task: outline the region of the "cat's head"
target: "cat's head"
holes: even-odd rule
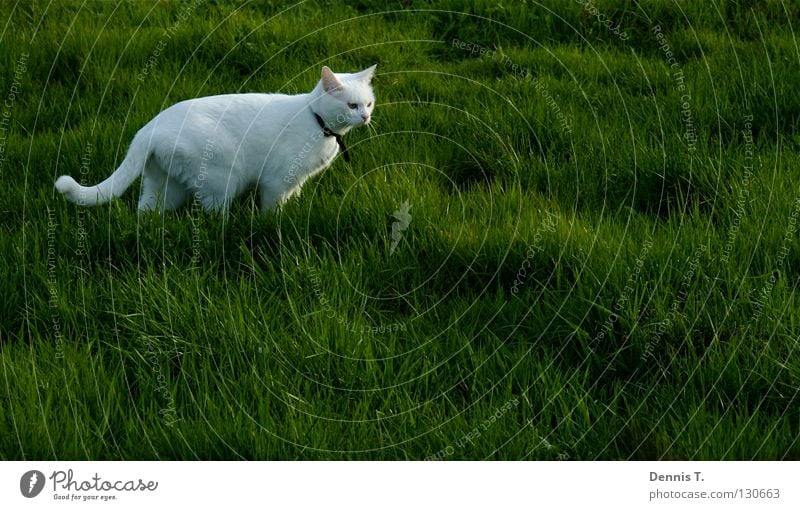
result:
[[[371,84],[376,64],[364,70],[354,73],[334,73],[326,66],[322,69],[320,81],[317,88],[321,92],[313,109],[323,117],[332,129],[348,128],[365,125],[370,122],[375,103],[375,99]]]

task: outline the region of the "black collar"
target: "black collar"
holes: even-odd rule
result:
[[[313,114],[317,122],[322,129],[325,137],[333,136],[335,138],[338,145],[340,149],[345,162],[350,162],[350,156],[347,148],[343,140],[341,135],[333,131],[326,126],[324,120],[316,113],[312,111]]]

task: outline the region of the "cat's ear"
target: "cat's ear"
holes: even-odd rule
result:
[[[355,78],[360,80],[368,85],[370,83],[374,75],[375,70],[378,64],[376,64],[364,70],[354,74]]]
[[[342,87],[342,83],[340,81],[328,66],[323,66],[321,74],[321,79],[324,91],[328,93],[331,93]]]

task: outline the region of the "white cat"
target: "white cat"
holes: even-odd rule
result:
[[[55,187],[71,201],[83,205],[97,205],[119,196],[142,174],[142,189],[138,207],[140,211],[157,209],[161,211],[177,208],[193,195],[206,210],[227,212],[232,200],[246,190],[258,187],[263,213],[284,202],[298,192],[307,179],[328,167],[341,148],[346,161],[348,156],[341,137],[353,127],[369,124],[375,101],[370,82],[375,70],[374,66],[354,74],[335,74],[327,67],[323,67],[319,83],[310,93],[295,95],[247,93],[213,96],[187,100],[176,104],[158,114],[135,135],[124,161],[111,176],[96,186],[84,187],[65,174],[56,180]]]

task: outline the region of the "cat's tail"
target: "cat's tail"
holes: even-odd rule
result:
[[[60,176],[55,182],[55,188],[71,202],[81,205],[91,206],[103,204],[114,198],[121,196],[142,172],[151,151],[148,147],[147,137],[135,136],[125,158],[119,167],[105,180],[94,186],[82,186],[71,177],[66,175]]]

